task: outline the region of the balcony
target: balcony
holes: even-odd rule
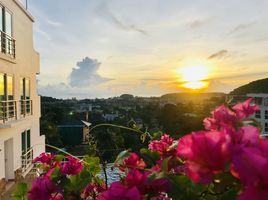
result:
[[[21,156],[21,168],[22,176],[25,176],[29,171],[32,167],[33,166],[32,162],[33,158],[33,150],[31,147],[26,153]]]
[[[32,111],[32,100],[21,100],[20,102],[21,116],[26,117],[27,115],[31,115],[33,114]]]
[[[1,52],[14,59],[15,59],[16,54],[15,53],[15,40],[4,32],[2,31],[0,31],[1,35],[0,34],[1,39],[0,37],[0,42]]]
[[[17,110],[16,101],[12,100],[7,100],[9,101],[0,101],[0,122],[6,123],[7,121],[16,120],[17,118]]]

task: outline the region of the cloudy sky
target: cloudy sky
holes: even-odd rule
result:
[[[41,73],[38,77],[39,81],[39,94],[63,98],[72,97],[89,98],[115,96],[124,93],[130,93],[143,96],[160,95],[171,92],[178,92],[183,91],[179,86],[179,78],[177,70],[185,66],[205,66],[209,68],[210,72],[207,78],[210,86],[202,91],[215,91],[228,92],[234,88],[254,80],[268,77],[268,11],[268,0],[179,0],[28,0],[29,10],[35,18],[34,31],[35,48],[41,53]]]

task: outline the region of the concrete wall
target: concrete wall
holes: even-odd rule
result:
[[[0,52],[0,73],[3,73],[13,75],[14,85],[13,83],[14,93],[14,100],[17,100],[18,119],[10,123],[10,127],[3,128],[0,121],[0,179],[5,176],[4,147],[4,141],[10,138],[13,138],[14,162],[14,170],[19,169],[20,167],[21,145],[21,133],[27,129],[31,129],[31,144],[34,150],[34,157],[45,151],[44,143],[45,143],[44,137],[40,135],[39,125],[40,109],[40,98],[37,93],[37,89],[36,74],[40,72],[39,59],[39,54],[33,49],[33,19],[19,4],[17,0],[0,0],[1,4],[6,7],[12,12],[13,30],[13,37],[16,41],[16,58],[13,59]],[[20,97],[20,77],[30,78],[30,96],[33,103],[33,115],[27,116],[25,118],[20,115],[19,103]]]

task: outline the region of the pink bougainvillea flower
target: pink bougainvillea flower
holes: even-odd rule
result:
[[[161,194],[161,195],[149,198],[151,199],[149,200],[172,200],[172,199],[165,196],[166,195]]]
[[[63,164],[61,173],[63,174],[61,175],[75,175],[79,173],[83,170],[83,165],[82,165],[80,160],[75,158],[71,156],[67,156],[68,160],[68,161]]]
[[[50,166],[45,174],[45,176],[50,177],[53,172],[56,168],[61,168],[62,164],[60,163],[62,162],[56,161],[52,163],[54,164]]]
[[[237,198],[236,200],[264,200],[268,199],[268,190],[263,189],[254,187],[247,187]]]
[[[245,101],[246,102],[239,103],[234,106],[233,105],[233,110],[235,110],[236,114],[239,119],[243,119],[248,117],[252,115],[253,114],[258,110],[259,110],[259,106],[255,104],[252,103],[253,98],[250,98]]]
[[[123,161],[122,165],[119,166],[119,168],[121,171],[125,171],[126,168],[140,168],[140,169],[145,167],[146,166],[145,162],[141,159],[139,157],[136,153],[131,153],[131,155]]]
[[[105,184],[99,184],[92,182],[90,183],[89,183],[83,191],[80,196],[82,200],[86,200],[88,197],[92,197],[94,200],[100,193],[105,191]]]
[[[151,151],[155,151],[159,153],[162,157],[176,156],[177,151],[176,148],[176,142],[178,141],[174,141],[174,139],[169,136],[170,135],[164,134],[159,141],[157,140],[155,140],[151,142],[150,141],[149,148]]]
[[[28,193],[28,199],[31,200],[37,200],[35,199],[42,200],[47,200],[51,198],[53,193],[58,193],[62,191],[47,177],[45,175],[44,177],[40,177],[36,179],[32,182],[32,187],[30,191]]]
[[[236,114],[225,106],[223,105],[221,105],[213,111],[211,112],[212,116],[212,118],[205,118],[203,122],[206,130],[218,130],[224,127],[224,128],[228,127],[232,127],[236,124],[237,120]]]
[[[160,192],[158,193],[164,192],[166,193],[170,191],[172,187],[172,185],[170,181],[168,179],[164,178],[159,178],[161,179],[157,179],[153,180],[151,184],[150,185],[150,190],[154,191],[155,192]]]
[[[52,194],[52,197],[48,200],[63,200],[64,199],[62,194],[60,193],[56,193]]]
[[[125,178],[125,182],[124,182],[126,186],[130,188],[135,187],[137,187],[141,194],[144,194],[146,191],[148,187],[147,181],[148,173],[143,173],[136,169],[131,169],[133,170],[130,170]]]
[[[229,134],[234,145],[252,146],[254,146],[259,145],[260,141],[260,132],[259,128],[249,125],[247,125],[242,127],[237,131],[234,129],[225,130],[226,134]]]
[[[78,200],[78,198],[74,196],[68,196],[67,195],[66,200]]]
[[[137,188],[137,187],[133,186],[135,187],[130,188],[117,181],[118,182],[113,182],[108,190],[104,192],[98,197],[97,196],[97,200],[142,200],[142,196]]]
[[[38,162],[49,165],[51,164],[55,156],[56,155],[54,155],[50,153],[41,153],[39,156],[32,160],[34,161],[31,162],[35,163],[39,163]]]
[[[237,199],[240,200],[264,199],[268,199],[268,171],[266,170],[268,166],[268,141],[266,138],[265,140],[261,140],[258,146],[238,146],[235,150],[232,161],[232,166],[231,170],[232,174],[239,178],[244,186],[244,191],[239,195]]]
[[[186,160],[185,163],[186,170],[186,174],[195,182],[209,183],[212,179],[214,174],[221,173],[224,169],[226,164],[230,161],[231,157],[229,148],[230,144],[230,137],[226,134],[222,132],[214,131],[207,132],[205,131],[201,131],[197,132],[194,132],[183,137],[179,140],[178,147],[178,152],[181,157]]]
[[[251,147],[242,147],[234,149],[236,150],[233,155],[232,162],[233,167],[231,170],[235,172],[231,174],[238,174],[238,176],[237,176],[244,185],[246,189],[245,192],[247,192],[251,193],[254,191],[263,191],[262,194],[267,194],[268,192],[268,170],[266,170],[268,167],[268,141],[264,140],[263,142],[262,140],[259,146]]]

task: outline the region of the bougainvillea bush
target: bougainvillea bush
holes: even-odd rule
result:
[[[34,160],[43,173],[32,183],[32,187],[28,193],[28,200],[41,199],[86,199],[109,200],[138,200],[149,199],[154,200],[185,199],[189,200],[196,199],[212,199],[263,200],[268,199],[268,140],[260,137],[260,130],[255,122],[250,117],[259,107],[252,102],[252,98],[238,104],[231,108],[223,105],[214,110],[211,117],[204,119],[204,130],[190,133],[175,141],[167,134],[162,135],[160,139],[153,139],[149,142],[148,149],[142,149],[138,152],[124,151],[119,154],[114,164],[123,174],[118,181],[113,182],[109,187],[98,176],[100,170],[98,157],[86,157],[82,160],[69,156],[53,155],[44,153]]]

